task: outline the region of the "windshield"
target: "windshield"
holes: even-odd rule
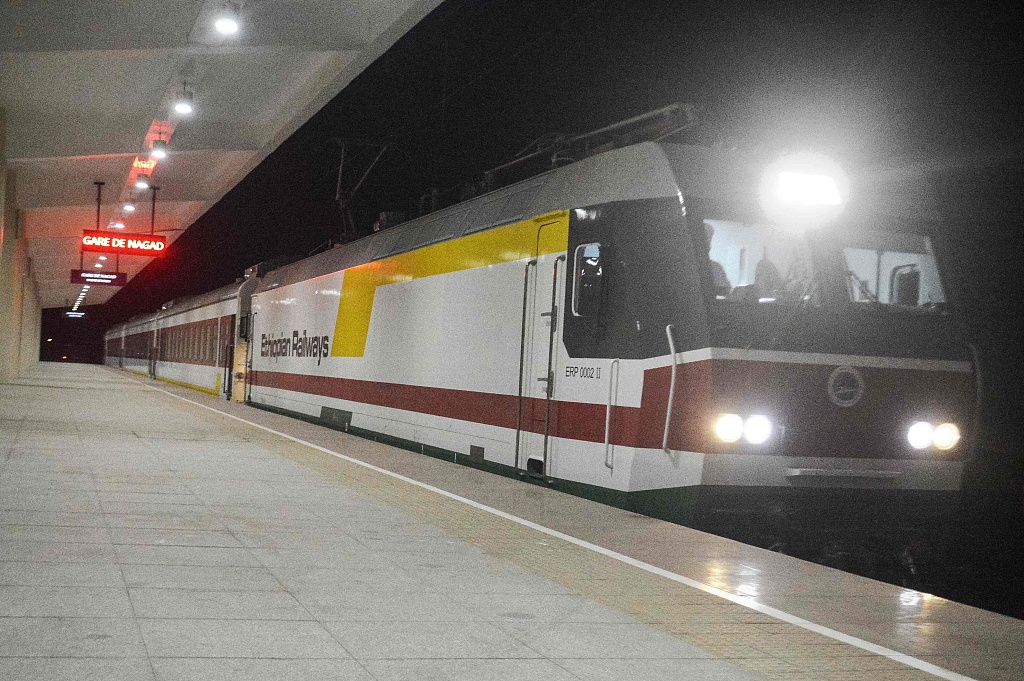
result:
[[[799,302],[811,294],[812,268],[805,241],[798,235],[767,224],[758,224],[716,219],[703,219],[703,227],[709,249],[708,254],[715,299],[761,304],[790,304]]]
[[[848,294],[852,303],[895,306],[906,308],[937,308],[946,302],[930,241],[926,236],[900,234],[870,234],[856,240],[849,240],[842,248]]]
[[[930,240],[922,235],[891,233],[872,233],[838,236],[826,249],[837,256],[841,269],[834,273],[831,266],[826,270],[812,257],[806,238],[803,234],[765,223],[708,217],[701,220],[708,256],[708,277],[716,299],[733,303],[768,305],[819,304],[820,286],[824,279],[838,280],[852,304],[860,306],[885,306],[891,310],[941,310],[946,300]]]

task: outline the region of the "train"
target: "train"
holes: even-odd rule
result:
[[[280,267],[251,269],[241,281],[110,328],[106,335],[106,364],[449,460],[545,484],[651,515],[700,525],[712,518],[800,504],[849,516],[882,510],[890,514],[945,513],[954,505],[977,431],[980,367],[947,291],[933,239],[912,219],[893,219],[846,206],[848,187],[828,173],[804,165],[763,167],[738,152],[683,144],[645,142],[612,149]]]

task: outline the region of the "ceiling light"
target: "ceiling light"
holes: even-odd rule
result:
[[[162,159],[166,157],[168,146],[166,141],[161,139],[153,140],[150,156],[156,159]]]
[[[87,290],[91,288],[90,285],[84,285],[83,288],[83,290]]]
[[[101,255],[97,258],[102,261],[106,261],[107,259],[108,258],[104,255]]]
[[[135,184],[135,188],[142,190],[148,189],[150,186],[149,179],[149,175],[140,174],[137,178]]]
[[[182,95],[176,99],[173,107],[176,113],[186,115],[193,113],[193,97],[191,92],[183,91]]]
[[[126,212],[130,213],[135,211],[136,209],[135,205],[131,202],[126,202],[123,206],[123,210]]]
[[[100,263],[96,263],[95,266],[95,268],[101,268],[104,266]]]
[[[218,33],[226,36],[236,34],[239,29],[238,15],[234,4],[229,2],[225,4],[221,12],[217,14],[214,23],[214,27]]]
[[[231,35],[237,33],[239,27],[237,21],[233,18],[229,16],[222,16],[217,19],[214,24],[217,31],[223,35]]]
[[[115,229],[124,229],[125,225],[122,221],[118,220],[118,221],[114,222],[112,226]]]

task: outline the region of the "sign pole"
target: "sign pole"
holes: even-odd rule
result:
[[[106,183],[102,181],[93,181],[97,188],[96,211],[96,230],[100,232],[100,218],[101,204],[102,188]]]
[[[97,190],[96,207],[96,231],[100,231],[100,214],[101,210],[102,188],[106,183],[102,181],[94,181]],[[84,269],[84,249],[80,249],[80,265],[79,270]]]
[[[152,192],[151,199],[151,218],[150,235],[153,235],[155,232],[155,208],[157,196],[157,192],[160,188],[154,185],[150,187]]]

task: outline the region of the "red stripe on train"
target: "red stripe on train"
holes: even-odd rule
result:
[[[273,388],[416,412],[499,427],[515,429],[518,417],[518,396],[451,389],[277,372],[253,371],[253,385]],[[605,406],[555,400],[552,404],[551,433],[562,437],[603,443]],[[544,433],[545,400],[536,398],[523,398],[522,430]],[[635,422],[641,409],[618,406],[614,411],[613,422],[617,427]]]
[[[858,369],[866,384],[863,398],[853,407],[839,407],[828,398],[827,383],[835,366],[731,360],[706,360],[679,365],[668,447],[674,450],[705,452],[743,452],[803,456],[828,456],[862,458],[899,458],[915,456],[904,440],[907,426],[915,420],[954,421],[965,432],[974,410],[974,383],[972,374],[904,369]],[[254,385],[404,410],[511,429],[517,428],[518,397],[510,395],[278,372],[253,371]],[[662,367],[645,371],[640,408],[616,406],[612,409],[611,442],[617,445],[651,449],[661,448],[667,407],[671,368]],[[604,442],[606,405],[552,400],[550,432],[555,437],[592,442]],[[712,420],[723,411],[742,415],[763,414],[784,427],[775,443],[761,447],[717,442],[712,435]],[[521,426],[524,431],[543,433],[546,405],[544,399],[524,398]]]

